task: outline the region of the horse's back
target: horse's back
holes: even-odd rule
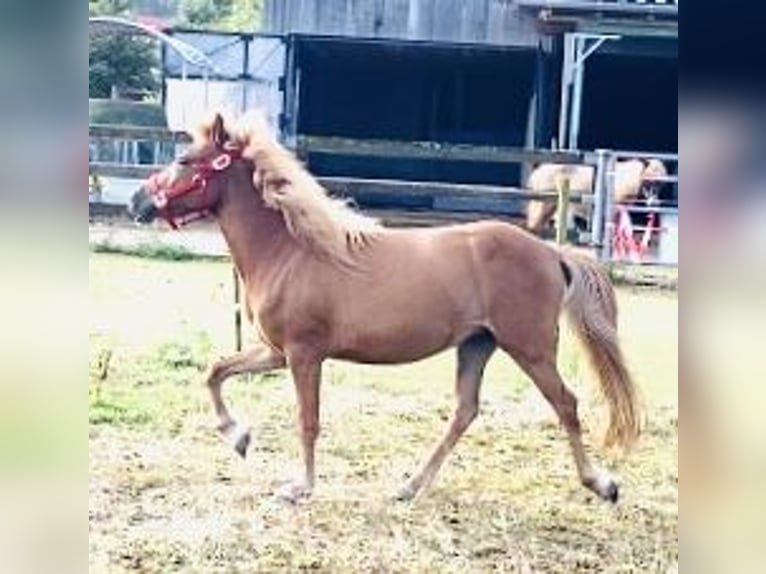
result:
[[[388,249],[392,248],[400,263],[404,263],[409,259],[413,259],[415,264],[420,265],[425,257],[432,266],[441,264],[467,272],[467,268],[474,268],[477,263],[485,264],[499,259],[508,262],[516,261],[531,265],[538,261],[548,261],[552,257],[558,257],[550,246],[528,231],[518,226],[504,221],[492,219],[431,228],[385,230],[384,236],[389,236],[385,242]]]
[[[559,265],[560,257],[558,250],[523,228],[498,220],[486,220],[443,228],[433,235],[434,250],[429,259],[433,265],[436,260],[447,268],[451,269],[457,280],[481,291],[484,304],[493,299],[502,300],[507,292],[529,294],[531,302],[536,296],[549,297],[558,297],[563,287],[563,276]]]
[[[530,174],[527,180],[527,188],[536,191],[553,191],[556,187],[556,180],[560,177],[567,177],[569,181],[570,190],[578,192],[587,192],[592,191],[594,170],[591,166],[579,165],[545,163],[537,166]]]

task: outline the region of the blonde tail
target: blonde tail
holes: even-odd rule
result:
[[[617,312],[615,293],[608,277],[598,263],[570,250],[562,250],[562,261],[571,274],[570,283],[565,301],[565,309],[577,337],[580,341],[598,378],[602,392],[610,407],[610,423],[605,438],[605,446],[630,447],[639,436],[641,426],[635,386],[625,363],[618,341],[616,322]]]

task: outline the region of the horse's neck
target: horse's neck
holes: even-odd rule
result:
[[[282,215],[264,204],[260,195],[252,186],[250,173],[246,170],[238,170],[232,173],[228,189],[224,191],[218,211],[218,221],[237,269],[246,284],[257,288],[294,247],[294,241],[287,230]]]

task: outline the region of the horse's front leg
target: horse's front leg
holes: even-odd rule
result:
[[[222,397],[222,386],[224,381],[232,375],[244,373],[259,373],[286,366],[285,357],[262,343],[255,348],[237,353],[229,357],[218,361],[212,366],[207,377],[206,382],[211,394],[212,403],[219,420],[218,430],[232,445],[238,454],[244,458],[251,439],[249,428],[238,424],[231,415]]]
[[[321,378],[321,360],[308,353],[289,353],[289,363],[295,385],[298,403],[298,423],[303,459],[303,471],[298,478],[282,486],[277,492],[278,497],[291,502],[295,502],[302,498],[310,497],[315,483],[315,444],[320,430],[319,419],[319,390]]]

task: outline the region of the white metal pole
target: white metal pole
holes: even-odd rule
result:
[[[573,61],[573,38],[571,34],[564,34],[564,48],[561,90],[559,123],[558,138],[558,148],[565,148],[567,141],[567,130],[569,123],[569,110],[570,92]]]
[[[577,149],[579,136],[583,85],[584,65],[585,65],[584,56],[585,39],[581,37],[576,37],[574,43],[574,60],[575,64],[572,71],[572,107],[570,119],[569,132],[568,149],[573,150]]]
[[[596,150],[597,158],[597,162],[594,175],[594,202],[592,232],[592,244],[600,249],[603,244],[604,238],[607,184],[606,180],[607,158],[607,151],[603,149]]]
[[[616,159],[614,153],[609,150],[606,160],[605,179],[606,185],[604,197],[604,235],[601,247],[601,260],[608,263],[611,262],[612,254],[612,246],[614,234],[614,224],[613,203],[615,180]]]

